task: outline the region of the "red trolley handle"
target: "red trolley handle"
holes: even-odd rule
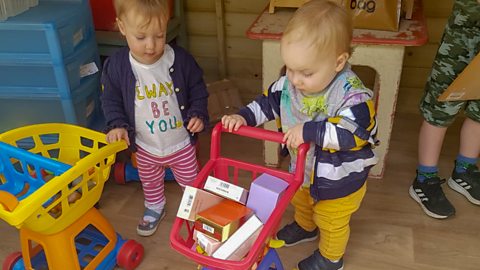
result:
[[[220,149],[221,133],[226,132],[246,137],[267,141],[279,143],[284,143],[283,138],[284,134],[280,132],[268,130],[261,128],[245,126],[242,126],[236,131],[229,132],[220,122],[216,124],[213,130],[212,129],[211,142],[210,159],[217,159],[220,155]],[[309,148],[309,143],[303,143],[298,147],[297,164],[296,169],[304,169],[305,160],[306,154]]]

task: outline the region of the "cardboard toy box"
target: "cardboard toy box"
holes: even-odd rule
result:
[[[211,256],[222,244],[221,242],[216,239],[210,237],[203,233],[196,230],[194,230],[193,235],[193,239],[207,255]]]
[[[281,179],[277,177],[264,173],[258,177],[253,181],[251,185],[247,202],[246,206],[254,211],[255,215],[261,220],[264,225],[267,222],[271,214],[274,210],[276,206],[283,194],[285,190],[288,186],[288,183]]]
[[[240,261],[249,251],[257,239],[263,227],[262,222],[254,215],[252,215],[231,237],[214,252],[212,256],[219,259],[228,260]]]
[[[245,204],[247,199],[248,194],[248,190],[241,187],[233,184],[211,176],[208,176],[204,186],[204,189],[211,192],[231,200],[233,200],[242,204]]]
[[[191,186],[186,186],[177,212],[177,217],[185,219],[191,221],[195,221],[196,216],[198,212],[202,211],[211,207],[217,204],[223,200],[223,197],[214,194]]]
[[[221,242],[223,242],[229,238],[251,215],[253,211],[245,206],[231,200],[225,199],[218,204],[198,213],[194,226],[195,230],[203,233]]]
[[[352,15],[354,28],[371,29],[377,30],[398,31],[402,4],[402,0],[329,0],[344,6],[351,15]],[[269,13],[274,13],[275,7],[294,7],[298,8],[310,0],[270,0]],[[406,5],[406,14],[407,18],[411,18],[413,7],[413,0],[403,0]]]
[[[470,63],[457,77],[450,85],[446,90],[438,99],[440,101],[457,101],[472,100],[476,100],[480,99],[480,52]]]

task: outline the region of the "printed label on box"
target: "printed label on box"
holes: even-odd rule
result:
[[[185,219],[191,221],[195,221],[196,214],[199,212],[209,208],[225,199],[224,198],[209,192],[189,186],[186,186],[179,207],[177,214],[177,217]]]
[[[212,234],[213,234],[215,230],[214,229],[214,228],[206,224],[202,224],[202,228],[206,231]]]
[[[87,76],[92,75],[98,72],[99,70],[95,62],[93,62],[80,66],[80,78],[86,77]]]
[[[83,28],[79,29],[78,31],[74,33],[72,43],[73,41],[73,47],[75,47],[84,39]]]
[[[204,189],[224,197],[238,202],[244,204],[246,203],[248,192],[247,190],[243,188],[227,182],[211,176],[208,177],[205,183]]]

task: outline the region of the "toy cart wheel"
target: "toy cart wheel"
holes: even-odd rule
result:
[[[127,240],[122,246],[119,251],[117,255],[117,264],[121,267],[127,270],[133,270],[139,265],[143,258],[144,253],[144,249],[142,245],[133,240]]]
[[[2,268],[2,270],[13,270],[15,265],[22,257],[22,253],[20,252],[14,252],[7,256],[3,263]]]
[[[114,164],[114,179],[116,183],[122,185],[126,184],[125,171],[126,163],[124,162],[118,162]]]

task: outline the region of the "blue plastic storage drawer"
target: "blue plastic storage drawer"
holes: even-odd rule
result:
[[[13,17],[8,18],[6,21],[0,22],[0,53],[15,54],[23,55],[27,53],[38,54],[32,57],[43,59],[62,59],[70,54],[84,41],[94,36],[93,22],[89,5],[81,2],[65,1],[40,1],[38,6],[32,8],[25,12]]]
[[[0,96],[0,133],[22,126],[39,123],[60,122],[70,123],[85,126],[89,126],[97,116],[96,115],[99,111],[99,94],[100,90],[99,73],[88,77],[80,86],[72,92],[72,99],[65,99],[55,96],[45,95],[44,97],[20,96]]]
[[[49,60],[38,60],[28,59],[28,56],[18,59],[14,59],[6,56],[6,54],[0,54],[0,92],[3,95],[7,93],[14,94],[22,93],[26,94],[28,93],[32,95],[49,93],[59,95],[64,98],[69,98],[71,91],[79,86],[86,77],[81,78],[80,73],[80,69],[84,64],[93,63],[100,69],[100,63],[95,39],[91,37],[79,47],[69,57],[53,62]]]

